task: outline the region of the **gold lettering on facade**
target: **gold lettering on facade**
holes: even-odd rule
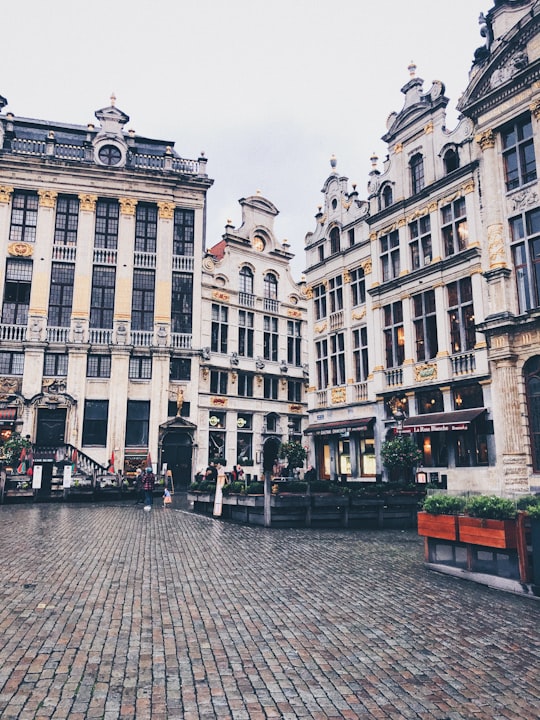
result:
[[[159,219],[173,219],[174,215],[174,208],[175,208],[174,204],[169,202],[163,201],[158,201],[159,215]]]
[[[122,215],[133,216],[135,215],[137,203],[137,200],[131,198],[121,197],[119,200],[120,208],[120,212]]]
[[[80,210],[84,211],[95,212],[96,203],[99,196],[93,194],[83,193],[79,194]]]
[[[58,193],[56,191],[43,189],[38,190],[39,201],[39,205],[43,207],[51,208],[55,207]]]
[[[331,398],[332,404],[340,404],[346,402],[346,388],[332,388],[331,393]]]

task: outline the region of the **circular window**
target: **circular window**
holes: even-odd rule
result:
[[[122,155],[120,151],[116,146],[112,145],[104,145],[99,149],[98,156],[100,161],[105,165],[111,166],[116,165],[120,162]]]

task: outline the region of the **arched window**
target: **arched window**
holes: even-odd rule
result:
[[[277,300],[278,290],[278,284],[277,277],[272,273],[267,273],[264,278],[264,296],[266,299]]]
[[[331,253],[332,255],[340,252],[340,232],[339,228],[335,227],[330,231],[330,239]]]
[[[381,197],[382,203],[381,209],[387,208],[391,206],[393,202],[393,193],[392,188],[390,184],[386,184],[382,191]]]
[[[239,291],[242,293],[253,294],[253,274],[250,268],[245,266],[240,270],[239,277]]]
[[[528,410],[529,431],[531,448],[532,462],[534,472],[540,472],[540,355],[529,359],[525,365],[523,373],[525,382]]]
[[[421,191],[425,187],[424,168],[423,159],[422,155],[418,153],[412,157],[410,161],[411,185],[412,194],[415,194]]]
[[[445,170],[445,174],[448,174],[459,168],[459,156],[457,151],[453,148],[449,148],[445,153],[443,157],[443,161]]]

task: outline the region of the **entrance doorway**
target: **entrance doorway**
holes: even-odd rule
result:
[[[66,408],[55,409],[39,408],[37,420],[36,443],[38,447],[50,446],[57,447],[64,444],[65,438],[66,412]]]
[[[190,434],[176,429],[172,429],[165,434],[162,441],[162,464],[167,464],[167,469],[171,471],[175,488],[186,488],[192,481],[193,472],[192,469],[192,439]]]

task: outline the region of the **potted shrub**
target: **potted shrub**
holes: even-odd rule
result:
[[[458,515],[463,512],[465,501],[463,497],[440,494],[435,494],[424,499],[423,508],[418,514],[418,534],[423,536],[456,541],[458,538]]]
[[[397,436],[382,443],[381,450],[381,457],[383,465],[388,471],[391,478],[395,478],[402,482],[409,482],[413,474],[413,470],[421,461],[423,456],[421,451],[417,446],[412,438],[407,435],[397,435]]]
[[[294,471],[303,466],[307,455],[305,448],[299,442],[290,442],[288,443],[283,443],[280,448],[279,457],[287,459],[288,467],[289,471],[294,474]]]
[[[458,521],[459,531],[459,538],[461,542],[499,548],[516,548],[517,544],[516,521],[517,509],[514,501],[494,496],[481,495],[468,498],[465,508],[465,515],[459,517]]]

